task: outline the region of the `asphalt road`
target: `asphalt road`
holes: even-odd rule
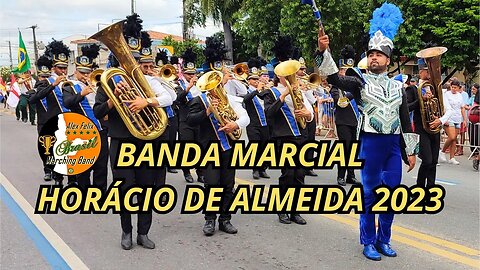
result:
[[[480,268],[479,215],[479,173],[471,170],[471,162],[459,156],[460,166],[441,164],[438,168],[437,177],[446,190],[445,207],[441,213],[433,215],[396,215],[392,244],[399,254],[397,258],[384,258],[379,262],[368,261],[361,253],[362,247],[359,243],[358,220],[357,215],[305,215],[307,226],[279,224],[276,215],[261,214],[251,215],[235,214],[231,222],[240,230],[238,234],[232,236],[219,231],[212,237],[205,237],[202,232],[203,218],[202,214],[180,215],[180,202],[175,210],[165,215],[154,214],[152,227],[149,236],[157,245],[156,249],[148,250],[136,245],[129,251],[122,250],[120,246],[121,229],[118,215],[66,215],[40,215],[53,231],[89,269],[131,269],[135,268],[150,269],[473,269]],[[35,205],[39,185],[43,183],[43,172],[40,159],[36,150],[36,127],[18,122],[10,112],[0,112],[0,172],[31,206]],[[0,202],[0,269],[46,269],[53,268],[46,257],[40,252],[36,241],[22,228],[21,223],[5,202],[5,195]],[[276,184],[280,171],[269,170],[272,180],[253,180],[249,170],[238,170],[237,175],[237,184]],[[307,184],[335,184],[336,170],[317,171],[319,177],[306,177]],[[186,185],[181,173],[167,175],[167,183],[173,185],[182,196]],[[416,169],[410,173],[404,173],[403,183],[407,185],[415,184]]]

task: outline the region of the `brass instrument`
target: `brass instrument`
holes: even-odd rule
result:
[[[288,90],[292,99],[293,105],[295,110],[300,110],[304,107],[304,103],[303,99],[302,92],[296,88],[298,86],[298,82],[296,76],[296,72],[300,69],[301,65],[299,61],[295,60],[290,60],[279,63],[275,68],[274,71],[277,76],[280,76],[285,78]],[[303,129],[306,127],[306,119],[303,117],[298,117],[297,121],[300,127]]]
[[[244,63],[237,63],[232,69],[233,74],[236,79],[241,81],[245,81],[248,76],[249,70],[248,65]]]
[[[110,68],[104,71],[100,77],[100,84],[107,95],[113,103],[115,108],[128,129],[133,136],[142,140],[151,140],[159,137],[166,129],[168,122],[167,115],[163,109],[149,106],[138,112],[132,112],[127,106],[138,97],[145,98],[154,98],[155,95],[146,79],[132,55],[126,42],[123,36],[123,25],[125,21],[121,21],[107,27],[90,37],[90,39],[95,39],[101,42],[109,48],[118,60],[122,68]],[[114,87],[112,84],[114,76],[119,76],[121,80],[129,85],[128,90],[122,90],[118,98],[114,92]]]
[[[313,73],[309,75],[305,74],[305,76],[301,77],[302,81],[303,84],[307,86],[307,89],[316,89],[321,83],[321,78],[317,73]]]
[[[203,92],[208,92],[207,95],[210,101],[212,96],[218,100],[218,107],[215,108],[214,106],[210,105],[212,109],[211,109],[215,117],[219,122],[220,127],[223,127],[227,121],[231,122],[237,120],[238,118],[235,112],[229,103],[228,98],[225,91],[222,86],[223,74],[219,71],[214,70],[206,73],[198,79],[196,86]],[[241,136],[241,129],[238,129],[227,135],[233,140],[239,140]]]
[[[428,133],[433,134],[439,133],[441,129],[441,125],[434,129],[431,129],[429,124],[437,118],[440,118],[444,113],[444,111],[441,72],[441,55],[447,51],[447,48],[443,47],[432,47],[420,51],[415,55],[419,58],[424,58],[428,68],[430,79],[428,82],[424,82],[419,85],[417,89],[421,116],[423,127]],[[430,87],[433,97],[423,101],[422,89],[425,87]]]
[[[92,71],[92,72],[89,77],[85,82],[86,85],[92,89],[93,93],[97,94],[96,93],[96,89],[101,85],[101,76],[104,71],[104,70],[99,68]]]
[[[159,71],[159,73],[160,77],[164,79],[166,81],[171,82],[169,81],[174,81],[177,77],[177,72],[175,67],[174,66],[170,64],[165,64],[167,65],[163,65]]]

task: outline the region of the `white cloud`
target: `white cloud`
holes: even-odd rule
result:
[[[103,28],[115,21],[123,19],[130,13],[131,5],[131,0],[88,0],[76,1],[44,0],[40,1],[28,0],[0,0],[0,18],[2,22],[0,28],[0,66],[9,65],[8,40],[12,45],[12,54],[14,65],[17,63],[18,29],[20,29],[28,51],[33,50],[33,43],[28,43],[33,40],[32,29],[26,28],[33,25],[38,25],[36,31],[37,41],[41,41],[47,44],[52,38],[61,39],[71,35],[82,35],[89,36],[97,32],[98,28]],[[182,0],[136,0],[136,10],[143,20],[144,29],[158,31],[181,36],[182,30],[181,18],[182,12]],[[206,28],[195,28],[193,33],[203,38],[221,30],[220,26],[214,26],[213,22],[209,21]],[[34,54],[30,54],[32,60]]]

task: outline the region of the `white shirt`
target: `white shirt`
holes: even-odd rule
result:
[[[264,108],[264,101],[260,98],[259,98],[256,96],[252,97],[257,100],[258,100],[258,101],[261,106],[263,110]],[[252,91],[250,92],[257,91],[256,88],[251,85],[249,85],[249,90]]]
[[[144,75],[150,85],[155,95],[155,98],[159,104],[158,107],[166,107],[172,105],[174,100],[170,92],[162,86],[162,84],[154,77],[148,75]]]
[[[444,106],[445,110],[445,114],[440,118],[440,121],[444,124],[449,121],[455,123],[459,123],[463,122],[463,118],[462,116],[461,109],[465,104],[464,105],[464,100],[461,93],[457,93],[453,94],[451,91],[447,91],[443,96]]]
[[[247,87],[241,82],[235,79],[231,79],[227,81],[227,82],[224,86],[225,91],[226,89],[227,94],[238,97],[242,97],[246,95],[247,93]]]
[[[236,103],[235,97],[227,94],[227,97],[230,105],[235,112],[238,118],[235,122],[239,127],[241,129],[245,128],[249,125],[250,121],[250,119],[247,112],[242,106],[242,105],[237,102]]]
[[[314,113],[313,108],[309,102],[304,92],[302,91],[303,102],[305,107],[310,113],[310,117],[307,117],[307,122],[311,122],[314,118],[313,115]],[[291,95],[287,95],[285,98],[284,102],[286,103],[292,114],[293,115],[295,115],[295,109],[293,105],[293,101],[292,100]],[[280,93],[283,93],[287,88],[281,84],[278,84],[277,89]]]
[[[158,81],[162,86],[170,95],[173,101],[175,101],[177,97],[175,90],[176,85],[172,82],[168,82],[161,78],[157,77],[150,76],[152,79]]]
[[[24,83],[18,84],[20,92],[20,94],[26,94],[28,91],[33,89],[35,85],[36,81],[32,78],[30,80],[26,80]],[[28,84],[29,84],[29,88],[25,85]]]
[[[194,85],[190,88],[189,93],[191,93],[192,97],[196,97],[201,95],[202,93],[200,89],[195,85]],[[184,78],[182,79],[181,79],[185,86],[185,91],[189,84],[189,82],[187,82]]]
[[[93,108],[93,107],[95,103],[95,99],[96,95],[95,92],[93,92],[88,94],[87,95],[83,97],[86,98],[89,105]],[[86,83],[85,85],[83,82],[75,80],[71,80],[71,82],[75,84],[79,84],[82,90],[86,87]],[[77,93],[75,89],[74,88],[75,93]],[[93,89],[94,91],[96,90],[94,89]]]

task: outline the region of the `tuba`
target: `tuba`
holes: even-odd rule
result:
[[[298,84],[296,76],[296,72],[300,69],[301,65],[299,61],[295,60],[289,60],[280,63],[275,67],[274,71],[277,76],[279,76],[286,78],[287,88],[290,93],[292,99],[293,105],[295,110],[300,110],[304,107],[304,103],[302,93],[299,89],[294,87],[298,86]],[[296,119],[300,127],[303,129],[306,127],[306,119],[302,117]]]
[[[115,108],[128,129],[133,136],[142,140],[152,140],[159,137],[165,130],[168,123],[168,119],[164,110],[148,106],[138,112],[132,112],[128,107],[129,103],[138,97],[145,98],[154,98],[155,95],[146,79],[132,55],[123,36],[123,25],[125,21],[121,21],[107,27],[90,37],[90,39],[95,39],[101,42],[108,47],[115,56],[123,69],[115,68],[110,68],[104,71],[100,77],[100,84],[109,98],[113,103]],[[114,93],[114,87],[111,87],[113,80],[119,78],[130,86],[128,89],[121,92],[117,98]]]
[[[229,103],[228,98],[225,91],[222,86],[223,74],[219,71],[214,70],[206,73],[199,78],[196,85],[202,92],[208,92],[206,96],[210,99],[211,95],[218,99],[219,103],[217,108],[212,106],[212,111],[215,117],[219,122],[220,127],[223,127],[227,121],[236,121],[238,118],[235,112]],[[241,136],[241,129],[238,129],[227,135],[233,140],[239,140]]]
[[[424,82],[419,85],[417,89],[421,116],[424,130],[431,134],[435,134],[441,131],[441,126],[434,129],[430,128],[429,124],[437,118],[441,117],[444,113],[444,111],[441,72],[441,55],[447,51],[447,48],[443,47],[432,47],[420,51],[415,55],[419,58],[424,58],[427,65],[430,77],[429,82]],[[433,97],[424,101],[422,97],[422,89],[425,87],[430,87]]]

